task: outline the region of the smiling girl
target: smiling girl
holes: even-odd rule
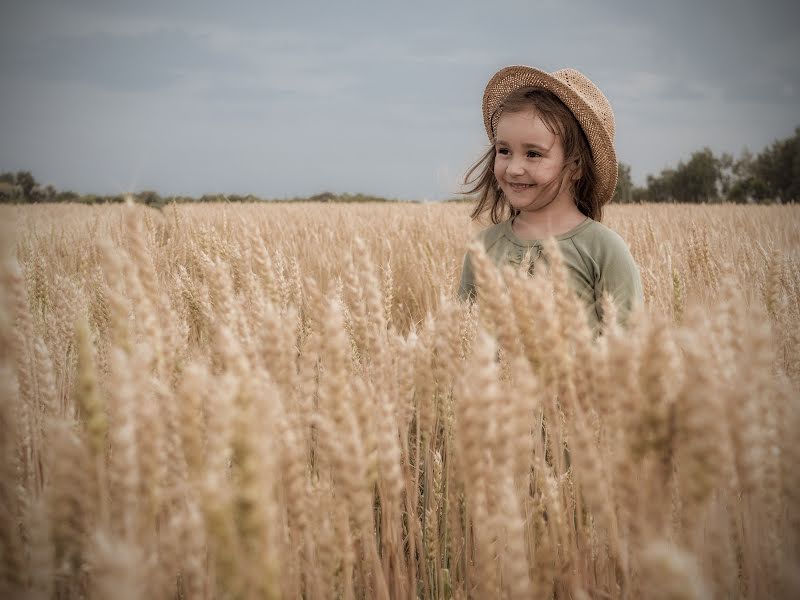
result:
[[[627,245],[619,235],[601,223],[603,206],[611,200],[617,180],[617,163],[614,145],[614,117],[608,100],[588,78],[571,68],[549,73],[528,66],[511,66],[498,71],[487,84],[483,99],[483,119],[491,146],[483,157],[467,172],[465,183],[474,185],[467,193],[477,193],[477,203],[471,215],[473,221],[488,211],[493,225],[478,234],[487,253],[496,265],[519,265],[528,251],[539,257],[544,239],[554,237],[563,256],[571,287],[585,304],[590,325],[596,330],[602,319],[601,301],[604,291],[611,295],[621,322],[642,299],[642,286],[639,272]],[[469,254],[464,259],[459,294],[462,299],[473,299],[476,294],[474,275]]]

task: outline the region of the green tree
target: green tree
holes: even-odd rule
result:
[[[32,174],[28,171],[17,171],[15,178],[15,182],[22,189],[23,197],[30,202],[32,189],[38,184]]]
[[[646,189],[644,195],[648,201],[657,202],[690,202],[694,203],[712,201],[719,199],[718,187],[721,183],[721,160],[715,157],[709,147],[693,153],[688,162],[679,162],[676,168],[665,168],[658,176],[648,175],[646,179]]]
[[[800,197],[800,127],[796,127],[793,137],[776,141],[762,152],[755,160],[752,167],[752,176],[756,181],[751,183],[756,190],[756,198],[761,199],[773,199],[782,202],[796,202]]]
[[[631,193],[633,202],[638,203],[646,202],[650,201],[648,193],[647,187],[634,186]]]
[[[754,169],[754,158],[751,152],[746,148],[742,152],[739,159],[733,162],[731,168],[729,185],[726,191],[724,192],[730,201],[738,203],[746,203],[757,201],[758,197],[766,194],[766,190],[763,185],[756,180]]]
[[[146,190],[136,194],[136,198],[139,202],[144,204],[148,206],[159,207],[163,206],[164,202],[160,195],[156,191],[150,190]]]
[[[736,162],[732,155],[729,153],[723,153],[719,158],[719,181],[718,190],[720,195],[724,198],[728,197],[734,181],[734,170]]]
[[[730,185],[727,191],[727,197],[734,202],[797,202],[800,197],[800,127],[797,127],[792,137],[775,141],[755,157],[749,150],[745,149],[738,160],[734,162],[730,170]]]
[[[62,191],[56,194],[56,201],[61,202],[73,202],[79,199],[79,194],[70,190]]]
[[[675,169],[669,168],[663,170],[659,176],[648,175],[646,178],[646,196],[648,201],[655,202],[676,202],[675,189],[675,185],[676,173]]]
[[[613,198],[613,202],[618,203],[629,203],[633,201],[633,184],[631,176],[631,166],[624,163],[620,162],[618,164],[618,177],[617,184]]]
[[[694,152],[687,163],[679,162],[673,181],[673,190],[674,196],[678,201],[694,203],[717,200],[718,196],[717,184],[720,179],[720,162],[707,147],[699,151]]]

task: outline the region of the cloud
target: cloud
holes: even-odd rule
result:
[[[237,56],[215,50],[207,37],[178,30],[160,30],[152,32],[128,35],[115,35],[99,33],[76,36],[53,36],[38,40],[31,40],[11,52],[6,43],[2,53],[4,57],[0,65],[4,77],[9,78],[93,84],[104,88],[131,91],[144,91],[164,88],[195,72],[231,72],[243,69],[244,63]]]

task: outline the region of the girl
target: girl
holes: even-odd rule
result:
[[[492,146],[465,176],[465,184],[475,184],[465,193],[477,193],[477,203],[471,215],[473,220],[489,210],[493,225],[479,234],[488,256],[499,266],[507,264],[518,266],[529,249],[537,257],[546,238],[555,237],[569,274],[569,283],[586,306],[590,324],[595,331],[602,320],[601,299],[604,292],[611,294],[622,322],[633,307],[642,302],[642,286],[639,272],[627,245],[618,234],[601,224],[603,206],[611,200],[617,181],[617,161],[613,143],[614,117],[608,100],[586,76],[573,69],[564,69],[551,73],[527,66],[509,66],[499,71],[490,79],[483,96],[484,125]],[[468,253],[464,259],[459,294],[462,299],[473,299],[475,295],[474,275]]]

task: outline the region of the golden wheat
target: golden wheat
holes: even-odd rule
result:
[[[522,271],[496,270],[474,245],[479,303],[461,304],[455,295],[462,258],[476,229],[462,204],[168,206],[163,212],[135,206],[2,206],[0,335],[0,592],[4,597],[61,598],[789,598],[800,596],[800,521],[798,517],[800,441],[800,209],[794,206],[611,206],[607,221],[628,243],[642,273],[646,305],[621,327],[607,298],[602,336],[592,334],[551,244],[549,269],[530,278]]]

